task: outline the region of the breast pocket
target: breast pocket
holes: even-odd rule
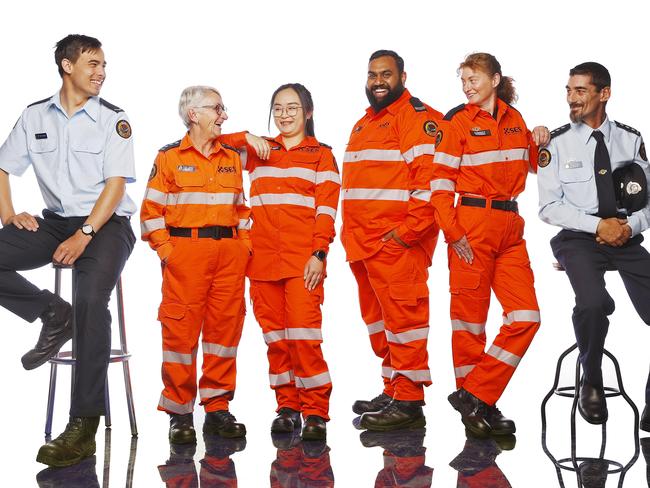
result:
[[[30,147],[30,152],[36,154],[44,154],[52,152],[57,149],[57,141],[53,138],[46,138],[48,139],[32,140],[29,145]]]
[[[71,177],[81,188],[95,187],[104,181],[103,166],[104,150],[104,146],[102,141],[98,139],[90,139],[71,143],[70,147],[71,151],[69,162]]]
[[[559,177],[561,182],[569,184],[574,183],[580,183],[588,181],[593,178],[593,169],[589,166],[576,166],[575,163],[569,162],[563,164],[561,163],[559,170]]]
[[[204,173],[197,167],[195,171],[177,171],[174,173],[174,177],[176,185],[181,188],[202,187],[206,184],[206,177]]]
[[[597,206],[597,194],[593,180],[594,175],[592,166],[579,166],[574,162],[570,161],[566,163],[560,163],[559,174],[559,178],[561,182],[565,200],[572,205],[583,208],[588,208],[593,206]]]

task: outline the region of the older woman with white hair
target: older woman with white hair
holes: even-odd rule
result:
[[[206,414],[203,432],[228,437],[244,437],[247,429],[229,412],[229,402],[234,396],[236,373],[236,356],[245,314],[244,289],[245,271],[250,254],[249,223],[250,209],[246,207],[242,182],[242,168],[238,151],[217,141],[223,123],[228,117],[219,92],[215,88],[204,86],[191,86],[182,91],[179,103],[179,113],[188,130],[183,138],[160,149],[150,175],[141,210],[141,235],[158,254],[162,264],[162,300],[157,317],[162,324],[163,354],[162,377],[164,385],[158,408],[170,415],[169,439],[171,443],[187,444],[197,442],[193,422],[193,410],[197,394],[196,373],[196,355],[199,337],[202,332],[203,372],[198,385],[200,404],[205,408]]]

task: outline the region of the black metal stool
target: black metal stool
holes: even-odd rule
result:
[[[117,315],[119,327],[120,343],[120,349],[111,349],[109,363],[122,362],[128,411],[132,436],[137,437],[137,428],[131,383],[129,366],[128,362],[131,356],[127,348],[125,327],[123,294],[121,276],[119,276],[115,289],[117,304]],[[72,349],[73,350],[60,352],[49,360],[51,367],[49,385],[47,411],[45,429],[45,434],[48,439],[51,435],[54,403],[56,389],[57,369],[58,364],[71,366],[71,396],[75,376],[76,352],[75,336],[73,332]],[[70,269],[72,273],[72,297],[71,301],[73,316],[73,331],[76,329],[75,312],[75,302],[76,280],[74,265],[66,265],[55,263],[51,264],[55,270],[55,294],[61,296],[61,272],[65,269]],[[111,423],[109,390],[107,377],[105,385],[105,426],[110,429]]]
[[[635,451],[633,456],[627,464],[605,458],[606,443],[607,437],[606,422],[602,424],[602,440],[598,458],[580,457],[576,455],[576,411],[578,402],[581,374],[581,365],[578,357],[576,361],[575,380],[574,385],[558,387],[563,361],[570,353],[577,349],[577,344],[573,344],[560,355],[557,362],[554,383],[551,389],[545,397],[541,405],[542,429],[542,446],[545,453],[554,464],[560,484],[564,488],[561,473],[561,469],[577,473],[578,485],[582,487],[578,462],[602,460],[600,462],[607,462],[609,466],[615,468],[607,470],[607,474],[620,473],[619,486],[622,486],[625,475],[638,458],[640,453],[639,444],[639,413],[637,407],[624,390],[619,364],[614,355],[605,349],[603,354],[610,359],[614,367],[617,379],[617,387],[604,387],[606,398],[620,396],[624,398],[631,408],[634,414],[634,433]],[[549,450],[546,441],[547,426],[546,411],[546,404],[554,394],[559,396],[573,398],[571,413],[571,452],[570,457],[556,459]],[[559,271],[565,271],[558,263],[554,263],[554,268]],[[609,272],[615,268],[608,268]]]

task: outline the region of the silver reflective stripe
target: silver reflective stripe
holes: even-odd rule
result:
[[[535,310],[514,310],[509,313],[503,318],[503,323],[508,326],[514,322],[540,322],[540,312]]]
[[[293,177],[303,179],[316,184],[317,179],[317,175],[316,171],[304,168],[280,168],[268,166],[258,166],[254,171],[250,173],[250,180],[251,182],[261,177],[282,178]]]
[[[329,215],[332,219],[336,220],[336,215],[337,213],[335,209],[331,207],[327,206],[318,206],[316,209],[316,215],[322,214],[327,215]]]
[[[413,198],[421,200],[427,202],[430,200],[432,192],[429,190],[412,190],[410,194]]]
[[[206,354],[216,355],[220,357],[236,357],[237,353],[237,346],[229,347],[216,343],[202,342],[203,349],[203,353]]]
[[[435,144],[422,144],[420,145],[414,146],[402,154],[403,157],[407,163],[410,163],[416,158],[423,155],[434,155],[435,151]]]
[[[164,193],[152,188],[147,188],[144,196],[144,200],[152,201],[161,205],[166,205],[167,201],[167,193]]]
[[[329,384],[331,381],[330,376],[328,371],[323,372],[323,373],[309,377],[295,377],[295,383],[297,388],[312,388]]]
[[[263,334],[263,338],[264,338],[266,344],[268,344],[282,340],[286,338],[285,332],[284,328],[283,330],[277,331],[273,331]]]
[[[403,162],[402,156],[399,150],[366,149],[367,150],[345,152],[343,162],[346,163],[350,163],[362,161],[371,161],[394,162]]]
[[[220,389],[206,388],[202,388],[198,390],[201,398],[210,398],[220,396],[231,393],[231,391],[230,390]]]
[[[287,328],[286,331],[286,336],[287,340],[322,340],[322,336],[321,329],[317,328]]]
[[[385,324],[383,320],[382,320],[369,324],[367,324],[368,334],[371,335],[381,332],[385,331]]]
[[[427,339],[429,330],[429,327],[420,328],[395,334],[387,330],[386,331],[387,340],[392,343],[403,344],[409,343],[418,340]]]
[[[382,367],[382,376],[386,378],[391,378],[393,374],[393,369],[389,367]]]
[[[457,378],[462,378],[466,376],[474,369],[475,365],[464,365],[466,366],[462,366],[454,368],[455,376]]]
[[[240,193],[236,195],[235,202],[233,202],[237,205],[243,205],[245,202],[245,197],[243,193]]]
[[[177,363],[187,365],[192,365],[193,361],[193,355],[191,354],[180,353],[176,352],[163,350],[163,362],[172,363]]]
[[[521,360],[521,357],[518,356],[499,347],[493,344],[487,352],[487,354],[515,368],[516,368]]]
[[[452,180],[446,179],[436,179],[431,181],[431,192],[440,191],[448,191],[455,192],[455,184]]]
[[[517,160],[528,160],[528,149],[518,148],[517,149],[486,151],[473,154],[465,154],[462,156],[461,165],[466,166],[473,166]]]
[[[288,204],[307,207],[311,208],[315,208],[315,201],[314,197],[308,197],[303,195],[290,193],[282,193],[278,194],[262,194],[251,197],[251,206],[272,205]]]
[[[166,228],[164,218],[159,218],[151,219],[141,222],[141,233],[144,234],[157,230],[164,229]]]
[[[320,171],[316,173],[316,184],[320,184],[326,181],[330,181],[340,185],[340,177],[338,173],[334,171]]]
[[[179,414],[183,414],[192,413],[195,400],[193,399],[189,402],[185,404],[181,404],[177,403],[162,395],[161,396],[159,402],[159,406],[165,410],[171,412]]]
[[[430,371],[427,369],[425,370],[395,370],[393,373],[392,378],[400,374],[408,378],[412,381],[416,382],[420,382],[431,381]]]
[[[235,203],[238,194],[232,193],[218,193],[196,192],[185,192],[181,193],[169,193],[167,201],[167,205],[204,205],[227,204],[231,204]]]
[[[410,195],[409,190],[385,189],[365,189],[359,188],[357,189],[348,189],[343,192],[342,197],[343,200],[383,200],[408,202]]]
[[[287,384],[294,380],[294,374],[292,370],[285,371],[287,372],[277,374],[273,374],[269,373],[269,382],[271,386],[277,386]]]
[[[475,335],[479,335],[484,333],[485,329],[485,323],[474,323],[462,321],[462,320],[455,319],[451,321],[452,327],[452,331],[466,331],[471,333]]]
[[[447,166],[453,168],[458,168],[461,162],[461,158],[448,154],[436,151],[433,162],[435,164],[439,164]]]
[[[237,228],[239,229],[246,230],[250,230],[250,220],[248,219],[240,219]]]

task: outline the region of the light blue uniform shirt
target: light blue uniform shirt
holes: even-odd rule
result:
[[[591,135],[594,129],[583,123],[571,123],[567,130],[558,129],[559,134],[553,136],[546,149],[550,152],[550,162],[547,166],[538,168],[539,208],[539,217],[545,222],[570,230],[595,234],[600,218],[594,215],[598,212],[598,200],[594,169],[594,156],[597,142]],[[606,118],[599,130],[603,133],[605,143],[609,153],[612,171],[633,161],[642,167],[646,175],[646,179],[650,181],[650,170],[645,153],[642,149],[643,139],[635,130]],[[644,208],[627,217],[633,236],[645,231],[650,224],[650,203]]]
[[[54,96],[26,108],[7,139],[0,149],[0,169],[10,174],[20,176],[32,165],[47,208],[63,217],[82,216],[89,215],[105,186],[105,179],[112,177],[124,177],[128,183],[135,181],[135,166],[132,135],[126,114],[120,109],[96,97],[91,97],[84,106],[69,118],[61,105],[58,91]],[[136,210],[136,204],[125,194],[114,212],[121,216],[131,216]]]

